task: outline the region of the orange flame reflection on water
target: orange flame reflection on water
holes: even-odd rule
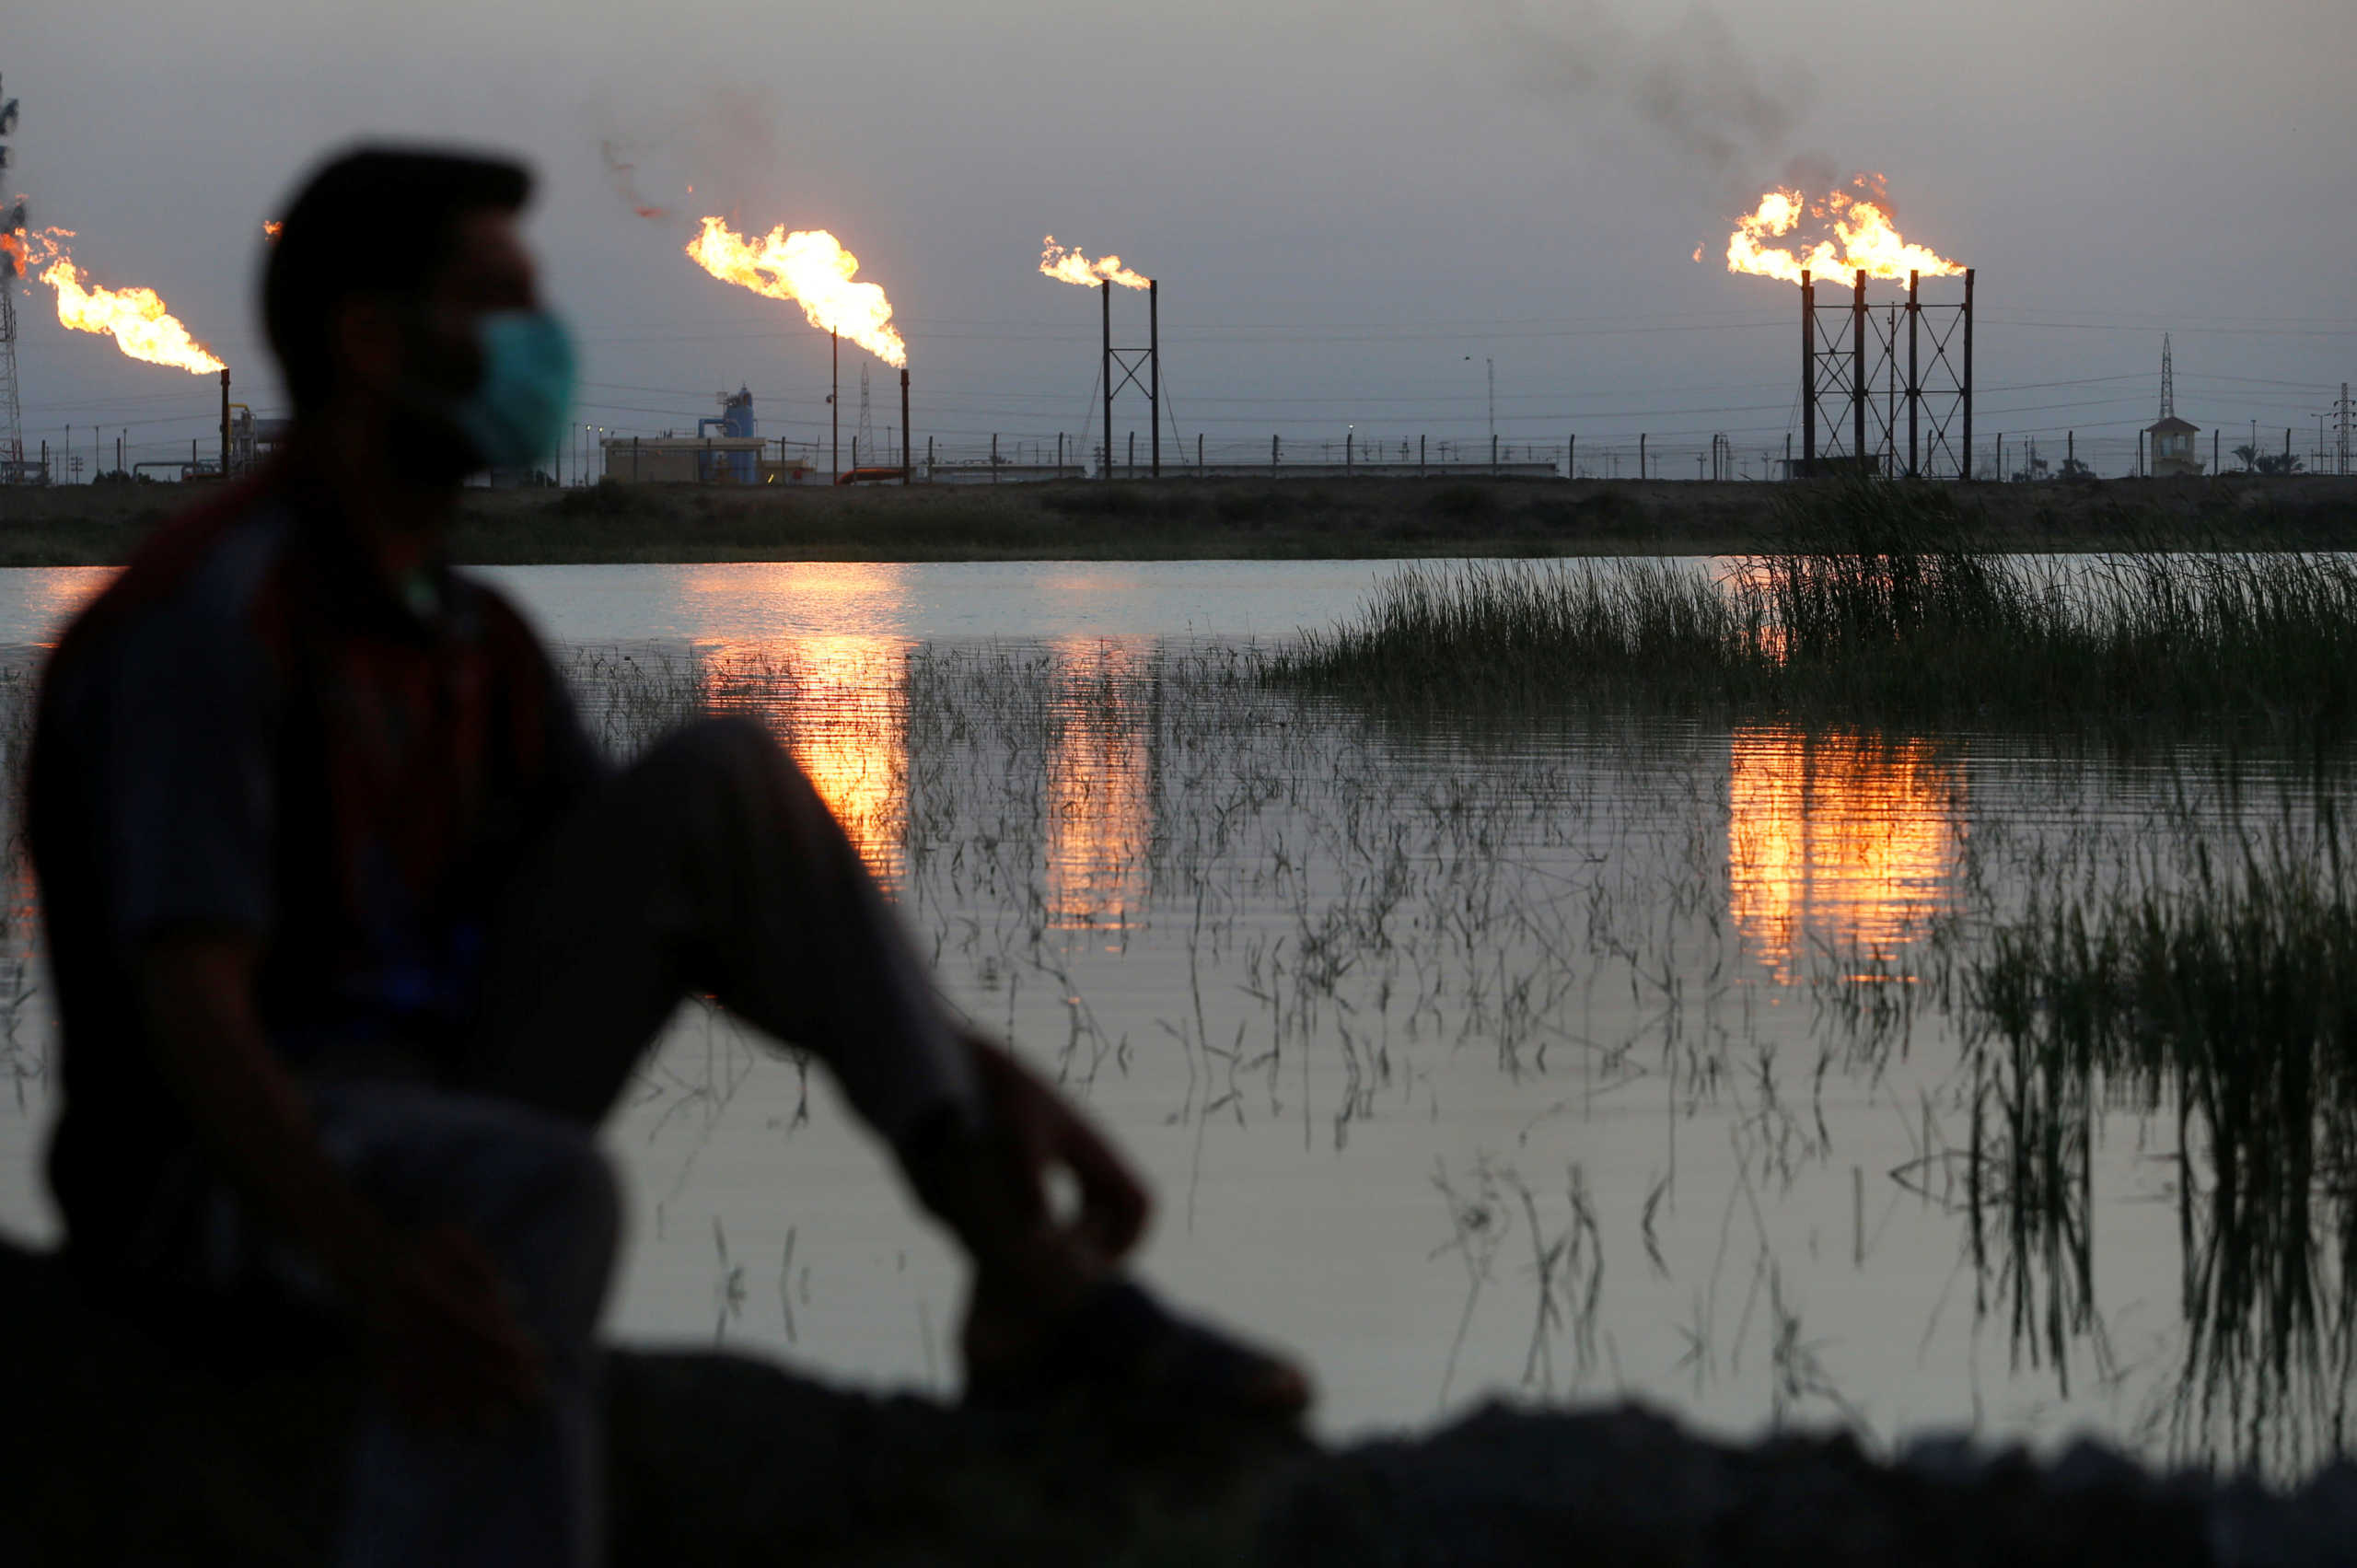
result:
[[[907,775],[902,640],[889,636],[842,635],[802,639],[796,649],[796,666],[804,685],[788,748],[877,880],[890,886],[904,869]]]
[[[1153,779],[1145,732],[1147,707],[1141,699],[1142,656],[1120,645],[1081,636],[1054,641],[1063,709],[1049,759],[1045,802],[1047,817],[1047,912],[1056,929],[1123,928],[1143,909],[1145,856],[1153,828]]]
[[[1054,712],[1046,755],[1036,759],[1043,833],[1041,866],[1045,912],[1051,929],[1123,930],[1144,912],[1154,813],[1154,781],[1144,691],[1146,655],[1120,644],[1079,635],[1051,642]],[[889,890],[907,871],[910,782],[907,639],[888,635],[836,634],[795,637],[789,643],[706,646],[703,679],[707,700],[717,709],[741,705],[748,674],[769,722],[835,818],[870,871]],[[856,570],[846,581],[819,586],[853,595],[876,586]]]
[[[1951,905],[1951,879],[1963,834],[1964,779],[1956,760],[1924,740],[1890,741],[1852,735],[1809,735],[1786,726],[1742,726],[1731,737],[1728,844],[1731,916],[1742,940],[1782,981],[1791,978],[1793,960],[1813,938],[1840,953],[1884,958]]]
[[[870,872],[888,890],[904,870],[907,778],[904,639],[879,634],[800,637],[790,644],[710,645],[701,651],[703,696],[712,710],[756,713],[776,735],[832,814]]]

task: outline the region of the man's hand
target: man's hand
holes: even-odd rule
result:
[[[973,1287],[960,1342],[970,1379],[1034,1361],[1062,1322],[1136,1245],[1145,1229],[1151,1203],[1144,1185],[1112,1146],[1053,1088],[995,1043],[969,1036],[985,1101],[982,1125],[951,1130],[910,1152],[909,1172],[923,1202],[954,1230],[974,1264]],[[1069,1178],[1076,1201],[1070,1214],[1057,1214],[1050,1188],[1059,1172]]]
[[[320,1268],[358,1313],[393,1395],[420,1417],[478,1421],[533,1397],[540,1377],[538,1354],[509,1308],[494,1270],[476,1241],[453,1226],[407,1236],[394,1230],[323,1151],[303,1096],[266,1043],[252,997],[259,944],[246,936],[185,933],[157,940],[145,954],[143,976],[151,1037],[158,1065],[209,1156],[248,1203]]]
[[[360,1311],[377,1368],[394,1400],[409,1416],[425,1424],[481,1426],[539,1397],[545,1374],[540,1351],[518,1323],[491,1259],[471,1237],[456,1225],[443,1225],[400,1238],[384,1268],[360,1283]]]
[[[979,1038],[970,1040],[994,1125],[1007,1137],[1020,1174],[1019,1191],[1030,1207],[1027,1216],[1108,1266],[1126,1257],[1142,1238],[1151,1213],[1151,1200],[1143,1183],[1111,1145],[1067,1100],[1003,1048]],[[1075,1185],[1079,1205],[1068,1221],[1060,1225],[1049,1203],[1049,1182],[1057,1169],[1068,1173]]]

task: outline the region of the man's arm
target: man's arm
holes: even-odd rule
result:
[[[157,1068],[190,1118],[204,1154],[262,1219],[313,1260],[358,1313],[394,1388],[419,1415],[472,1419],[532,1397],[539,1375],[535,1350],[505,1305],[498,1278],[478,1244],[454,1226],[409,1235],[393,1229],[326,1154],[303,1096],[269,1048],[253,1003],[259,944],[249,936],[181,930],[148,942],[140,963],[143,995]]]

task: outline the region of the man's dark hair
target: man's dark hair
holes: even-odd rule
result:
[[[516,162],[465,154],[394,146],[362,146],[338,156],[312,175],[285,211],[265,268],[261,300],[268,336],[298,414],[323,404],[333,385],[331,324],[336,306],[355,293],[420,296],[447,257],[459,218],[482,210],[516,212],[528,200],[532,176]]]

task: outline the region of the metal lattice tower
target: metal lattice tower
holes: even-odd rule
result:
[[[1869,307],[1866,273],[1853,271],[1847,288],[1803,271],[1801,291],[1803,351],[1801,473],[1853,472],[1888,477],[1970,479],[1973,423],[1973,324],[1975,270],[1963,271],[1961,298],[1949,303],[1923,302],[1919,273],[1909,273],[1905,302]]]
[[[1147,401],[1150,436],[1150,473],[1156,478],[1160,476],[1161,428],[1159,415],[1161,406],[1158,315],[1158,280],[1146,282],[1148,300],[1148,342],[1144,349],[1116,346],[1112,336],[1112,281],[1099,282],[1102,331],[1101,384],[1103,394],[1103,459],[1099,478],[1109,482],[1115,474],[1113,431],[1116,395],[1133,388],[1143,391]],[[1134,459],[1134,431],[1132,432],[1130,451]]]
[[[2169,334],[2165,333],[2161,372],[2159,417],[2163,419],[2174,418],[2173,371],[2173,359]]]
[[[859,411],[855,430],[854,449],[862,455],[855,462],[868,464],[875,463],[875,443],[872,424],[869,367],[863,363],[861,373]]]
[[[19,482],[28,477],[24,460],[20,402],[16,352],[17,331],[16,302],[17,284],[24,272],[26,214],[24,203],[19,199],[0,219],[0,483]],[[18,104],[14,99],[0,99],[0,137],[12,133],[18,118]],[[14,163],[8,145],[0,141],[0,172],[5,172]]]

